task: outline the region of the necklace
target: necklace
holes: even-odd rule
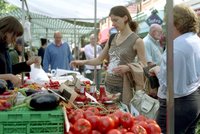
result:
[[[126,35],[122,35],[119,33],[116,39],[116,45],[118,46],[122,44],[132,33],[133,32],[130,33]]]

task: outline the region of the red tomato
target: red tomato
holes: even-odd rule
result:
[[[139,125],[133,125],[131,128],[131,132],[135,133],[136,134],[147,134],[146,130],[144,130],[146,129]]]
[[[155,120],[151,119],[147,119],[146,121],[149,125],[149,123],[153,123],[157,124],[157,122]]]
[[[84,102],[88,99],[87,98],[85,95],[81,95],[77,96],[75,100],[77,101]]]
[[[123,112],[119,110],[118,110],[113,113],[115,115],[120,119],[123,114]]]
[[[123,128],[118,128],[118,130],[122,133],[120,134],[125,134],[127,131],[127,129]]]
[[[135,117],[135,121],[146,121],[146,117],[142,115],[139,115]]]
[[[87,109],[88,111],[92,111],[92,112],[96,114],[94,115],[99,115],[99,110],[95,107],[88,107]]]
[[[90,134],[100,134],[102,133],[96,130],[92,130],[92,133]]]
[[[149,134],[160,134],[161,133],[161,129],[158,124],[153,123],[149,123],[151,124],[148,124],[148,126],[150,130],[151,133]]]
[[[78,113],[75,112],[73,117],[72,117],[70,121],[71,123],[75,123],[78,119],[84,118],[84,116],[82,112],[76,112]]]
[[[123,114],[120,119],[120,121],[121,125],[125,128],[129,128],[133,126],[134,122],[134,121],[131,114],[129,113],[123,113]]]
[[[92,127],[89,121],[85,119],[82,118],[82,119],[77,120],[74,125],[74,129],[75,133],[80,134],[90,134],[92,130]]]
[[[91,116],[90,116],[86,119],[91,123],[92,127],[93,130],[98,129],[100,117],[95,115]]]
[[[103,117],[100,117],[98,129],[100,131],[103,133],[105,133],[109,131],[109,130],[114,128],[114,122],[111,117],[105,116],[101,116]]]
[[[118,128],[119,124],[119,119],[116,115],[112,114],[107,115],[112,118],[114,122],[115,126],[114,124],[115,128]]]
[[[68,129],[72,132],[74,132],[74,126],[71,122],[70,125],[70,129]]]
[[[78,109],[74,110],[74,113],[81,113],[85,112],[81,109]]]
[[[136,134],[132,132],[131,132],[127,132],[124,134]]]
[[[71,111],[67,113],[68,118],[71,123],[71,121],[75,113],[73,112],[75,111]]]
[[[107,134],[120,134],[122,133],[118,130],[116,129],[112,129],[108,131]]]
[[[137,124],[143,127],[144,129],[145,127],[145,129],[147,133],[147,134],[151,134],[151,131],[149,127],[148,128],[148,123],[145,121],[139,121]]]
[[[92,113],[94,112],[87,110],[89,111],[86,110],[85,112],[84,110],[84,114],[83,112],[85,119],[88,119],[89,116],[95,115],[95,113]]]

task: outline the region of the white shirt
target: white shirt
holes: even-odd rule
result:
[[[173,41],[174,45],[174,51],[173,49],[174,59],[174,98],[177,98],[189,95],[190,94],[197,90],[197,89],[200,85],[200,38],[194,33],[190,32],[182,35],[178,37]],[[158,97],[162,98],[166,98],[167,96],[167,82],[166,61],[167,63],[166,56],[166,50],[163,55],[159,74],[158,72],[158,77],[160,85],[159,89],[158,90]]]
[[[146,58],[147,62],[152,62],[158,65],[160,65],[161,61],[161,56],[163,52],[163,48],[161,47],[159,42],[154,39],[149,33],[143,40],[144,41],[145,49]]]
[[[90,44],[86,45],[84,48],[84,52],[87,60],[95,58],[94,51],[94,46]],[[96,56],[97,58],[100,54],[102,50],[101,46],[97,45],[96,46]],[[95,66],[89,65],[85,65],[86,69],[93,70],[94,70]],[[96,66],[96,69],[101,69],[101,65],[97,65],[99,66]]]

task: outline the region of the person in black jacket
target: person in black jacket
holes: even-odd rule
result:
[[[22,36],[24,31],[23,32],[23,28],[20,22],[15,18],[11,16],[6,16],[8,17],[1,18],[0,21],[0,79],[2,79],[6,80],[8,84],[8,88],[13,88],[13,86],[19,86],[21,85],[21,81],[20,78],[15,74],[18,74],[22,72],[29,72],[30,70],[30,65],[34,63],[37,63],[38,65],[39,59],[37,56],[31,58],[25,62],[17,63],[19,64],[12,65],[8,49],[10,44],[14,44],[16,42],[16,38]]]
[[[47,39],[43,38],[40,39],[41,43],[41,46],[38,51],[38,56],[41,56],[42,62],[40,63],[43,63],[43,59],[45,51],[45,49],[47,45],[48,41],[47,43]]]

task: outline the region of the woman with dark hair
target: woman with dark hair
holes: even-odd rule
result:
[[[29,72],[30,70],[30,65],[33,63],[38,63],[39,62],[38,57],[33,57],[28,60],[29,61],[19,63],[14,65],[12,65],[8,49],[10,44],[14,44],[16,42],[16,38],[23,35],[23,28],[20,22],[15,18],[11,16],[6,16],[8,17],[1,18],[0,21],[0,79],[2,79],[6,80],[8,84],[8,88],[13,88],[13,84],[15,86],[19,86],[21,83],[21,81],[19,77],[14,74],[17,74],[23,72]]]
[[[110,44],[107,42],[101,54],[96,58],[88,60],[76,60],[71,62],[72,67],[73,66],[84,65],[101,65],[104,59],[109,59],[109,63],[105,80],[106,88],[110,93],[116,93],[120,92],[122,95],[123,87],[123,75],[130,71],[128,64],[133,62],[136,56],[138,57],[139,62],[140,62],[144,65],[146,65],[145,53],[143,40],[136,34],[138,24],[134,21],[133,21],[129,12],[126,7],[122,6],[114,6],[110,11],[109,16],[111,19],[113,27],[115,27],[116,28],[118,32],[114,37]]]

